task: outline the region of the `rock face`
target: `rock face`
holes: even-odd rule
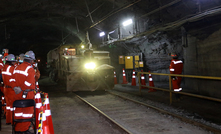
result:
[[[177,28],[166,30],[163,24],[161,28],[155,28],[160,30],[155,30],[155,29],[150,20],[146,21],[149,28],[143,27],[138,31],[145,31],[142,36],[135,34],[136,38],[131,39],[129,36],[123,43],[114,43],[118,49],[106,48],[106,50],[110,50],[114,53],[121,55],[127,55],[131,53],[137,52],[141,52],[143,55],[143,60],[145,64],[143,70],[148,71],[159,73],[169,73],[169,66],[171,58],[170,58],[167,53],[174,52],[178,53],[179,57],[184,63],[183,74],[187,75],[210,76],[220,77],[220,70],[221,72],[220,63],[221,58],[220,47],[221,41],[219,37],[220,35],[221,21],[216,19],[212,16],[208,17],[204,16],[209,20],[204,22],[204,19],[196,20],[190,23],[185,23],[181,26],[173,25]],[[219,80],[198,79],[190,78],[183,78],[182,86],[186,92],[193,92],[208,96],[220,98],[221,93],[219,91],[220,87]],[[168,77],[164,76],[153,76],[154,81],[168,81]],[[118,63],[116,56],[115,54],[113,58],[112,57],[113,63]],[[116,64],[120,68],[125,66]],[[196,14],[195,16],[190,19],[200,16]],[[182,20],[180,22],[176,22],[176,24],[180,24]],[[131,72],[130,70],[126,70],[126,72]],[[119,73],[122,71],[119,69]]]

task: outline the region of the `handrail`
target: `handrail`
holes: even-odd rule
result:
[[[211,97],[200,95],[184,92],[179,92],[173,91],[172,86],[172,80],[171,76],[185,77],[190,78],[206,79],[219,80],[221,80],[221,77],[204,76],[188,75],[172,74],[157,73],[143,72],[142,72],[138,72],[138,75],[137,73],[139,80],[139,91],[141,95],[141,87],[153,88],[154,89],[163,91],[170,92],[170,104],[172,104],[172,93],[182,94],[185,95],[199,98],[206,99],[214,101],[221,102],[221,99]],[[140,78],[140,74],[146,74],[159,75],[168,76],[169,78],[169,90],[167,89],[154,87],[141,85]]]

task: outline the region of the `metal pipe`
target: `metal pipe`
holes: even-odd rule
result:
[[[172,103],[172,91],[171,93],[172,89],[171,81],[172,83],[171,76],[169,76],[169,84],[170,96],[170,106]]]
[[[176,0],[172,2],[163,6],[152,11],[139,17],[138,19],[140,19],[141,18],[149,15],[159,11],[165,8],[175,4],[181,1],[182,0]]]
[[[157,75],[169,76],[169,90],[167,89],[154,87],[148,86],[140,85],[140,80],[139,83],[139,91],[141,95],[141,86],[144,87],[151,88],[164,91],[169,92],[170,92],[170,104],[172,104],[172,93],[175,93],[189,96],[205,99],[214,101],[221,102],[221,99],[205,96],[194,94],[183,92],[177,92],[172,90],[171,80],[171,76],[175,76],[184,77],[192,78],[207,79],[217,80],[221,80],[221,77],[217,77],[203,76],[186,75],[170,74],[156,73],[142,72],[144,74],[148,74]],[[138,72],[139,75],[141,72]]]
[[[138,72],[137,76],[138,75],[139,88],[139,92],[141,96],[141,86],[140,77],[140,73],[142,72]]]
[[[125,7],[121,8],[118,10],[112,13],[111,13],[96,23],[90,26],[89,28],[91,28],[95,26],[108,18],[113,15],[131,6],[141,1],[142,0],[138,0],[130,4]]]
[[[205,76],[201,76],[191,75],[187,75],[173,74],[168,74],[160,73],[156,73],[142,72],[144,74],[150,74],[157,75],[170,76],[186,77],[191,78],[207,79],[220,80],[221,80],[221,77],[217,77]]]
[[[184,18],[180,20],[178,20],[174,22],[169,23],[156,27],[154,27],[147,31],[141,33],[134,36],[132,36],[119,40],[111,42],[111,43],[124,41],[132,39],[136,37],[144,36],[149,35],[157,31],[166,31],[177,28],[178,27],[182,25],[187,22],[192,22],[203,19],[204,17],[211,16],[215,14],[219,14],[221,13],[221,9],[220,7],[216,7],[219,9],[214,9],[208,10],[202,13],[198,14],[194,16],[188,15],[192,17],[187,18]],[[108,42],[107,45],[109,44]]]
[[[103,2],[102,4],[92,11],[90,14],[86,15],[86,17],[87,17],[94,12],[104,4]]]
[[[78,24],[77,19],[76,17],[75,17],[77,30],[79,32]]]
[[[92,18],[91,14],[89,10],[89,8],[87,4],[86,0],[85,1],[88,13],[90,17],[92,23],[94,23],[93,19]]]

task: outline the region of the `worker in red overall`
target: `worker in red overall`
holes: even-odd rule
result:
[[[38,80],[40,77],[40,72],[38,68],[37,62],[35,62],[33,63],[33,67],[34,69],[36,74],[35,74],[36,88],[36,92],[40,91],[39,87]]]
[[[0,82],[2,82],[2,69],[4,66],[2,59],[2,55],[1,54],[0,61]],[[0,83],[1,84],[0,87],[0,91],[3,92],[3,86],[2,85],[4,84]]]
[[[170,74],[181,74],[182,72],[183,66],[183,62],[180,60],[178,60],[178,57],[176,53],[171,53],[171,58],[172,58],[169,69],[170,69]],[[172,76],[172,80],[173,90],[178,92],[182,90],[182,88],[180,86],[182,78],[183,77],[180,77]],[[179,95],[180,94],[176,95],[179,96]]]
[[[6,62],[2,70],[2,75],[4,86],[4,91],[3,91],[6,102],[6,123],[7,125],[11,124],[12,120],[12,117],[13,105],[15,93],[11,86],[10,80],[11,81],[14,69],[14,65],[16,61],[15,58],[16,57],[12,54],[10,54],[4,58]]]
[[[14,77],[13,88],[16,94],[15,96],[15,100],[31,99],[35,100],[34,96],[35,96],[34,90],[36,85],[35,84],[35,71],[32,65],[35,59],[35,55],[33,51],[29,51],[25,53],[25,54],[23,63],[19,65],[18,66],[14,71],[13,76]],[[16,108],[14,112],[15,118],[16,119],[24,119],[32,117],[34,113],[34,109],[31,107],[27,107],[29,108]],[[23,122],[21,123],[17,123],[15,127],[16,134],[17,133],[28,133],[29,127],[31,123],[29,122]]]
[[[3,88],[4,90],[3,86],[2,73],[2,69],[4,66],[2,59],[3,57],[4,56],[0,55],[0,90],[1,94],[0,92],[0,97],[2,105],[2,110],[4,110],[4,116],[6,113],[6,107],[4,106],[5,102],[4,94],[3,93]]]
[[[19,55],[17,61],[14,66],[16,67],[20,64],[23,63],[24,58],[24,54],[23,53]]]

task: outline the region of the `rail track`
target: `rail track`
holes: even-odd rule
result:
[[[125,133],[139,134],[154,133],[165,133],[169,134],[176,133],[182,134],[191,133],[209,134],[214,133],[221,133],[221,130],[212,127],[181,116],[147,104],[125,97],[116,94],[111,92],[107,92],[100,94],[91,92],[87,94],[83,93],[78,93],[77,97],[79,98],[92,107],[108,119],[113,123],[125,130]]]

